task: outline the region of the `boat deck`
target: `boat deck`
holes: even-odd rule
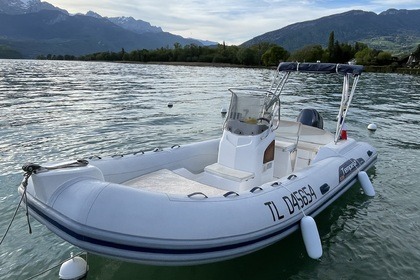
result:
[[[124,183],[126,185],[134,188],[141,189],[147,191],[164,193],[178,195],[183,195],[187,196],[198,192],[206,195],[207,196],[222,196],[227,191],[206,185],[194,180],[189,179],[173,171],[166,169],[160,169],[160,170],[135,178]]]

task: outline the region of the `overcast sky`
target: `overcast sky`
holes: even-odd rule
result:
[[[402,9],[420,9],[420,0],[414,0],[280,0],[146,0],[45,0],[48,2],[71,13],[85,13],[90,10],[109,17],[118,16],[129,16],[146,21],[155,26],[159,26],[165,31],[185,37],[214,41],[221,43],[224,41],[228,44],[238,45],[261,34],[284,27],[293,23],[316,19],[325,16],[356,9],[378,13],[391,8]]]

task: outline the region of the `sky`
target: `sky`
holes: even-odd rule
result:
[[[188,38],[192,38],[212,41],[229,45],[238,45],[257,36],[286,26],[294,23],[316,19],[321,17],[353,10],[361,10],[374,12],[378,14],[391,8],[400,9],[420,9],[420,0],[285,0],[151,0],[45,0],[48,2],[73,14],[93,11],[103,16],[111,17],[120,16],[128,16],[148,22],[152,25],[160,27],[165,31]]]

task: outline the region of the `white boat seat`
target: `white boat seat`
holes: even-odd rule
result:
[[[237,170],[223,165],[218,163],[216,163],[206,166],[204,170],[209,173],[226,179],[235,181],[240,182],[248,180],[254,177],[254,173],[240,170]]]

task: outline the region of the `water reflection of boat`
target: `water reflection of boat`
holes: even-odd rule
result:
[[[343,129],[347,112],[362,70],[362,66],[319,63],[281,63],[277,69],[277,75],[268,91],[253,89],[230,89],[232,96],[221,138],[207,141],[118,157],[72,161],[39,165],[31,164],[24,166],[25,179],[18,191],[25,196],[29,214],[45,225],[60,237],[89,252],[135,262],[164,265],[182,265],[212,262],[237,257],[257,250],[276,242],[301,227],[308,254],[313,258],[319,258],[323,251],[313,218],[353,185],[358,177],[367,194],[373,195],[374,191],[365,172],[376,162],[377,150],[368,144],[347,137]],[[290,74],[296,72],[307,72],[319,74],[341,74],[344,78],[342,96],[335,135],[324,130],[322,116],[314,109],[302,110],[296,122],[280,120],[281,93]]]

